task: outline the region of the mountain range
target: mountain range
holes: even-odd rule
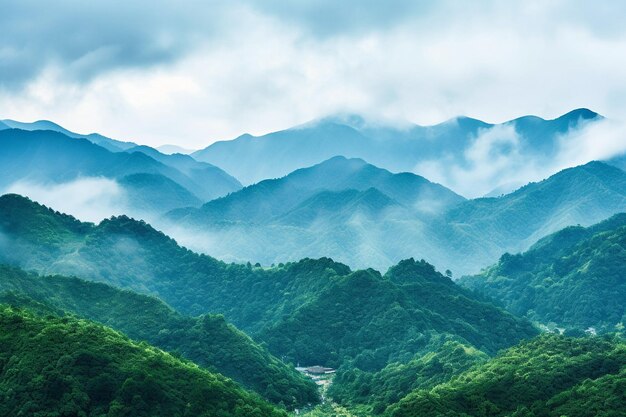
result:
[[[419,165],[434,161],[443,162],[449,166],[466,167],[472,163],[467,153],[480,135],[495,128],[498,133],[509,129],[519,136],[519,143],[515,143],[515,151],[529,160],[550,161],[558,150],[560,139],[569,132],[577,130],[587,123],[603,119],[598,114],[586,109],[577,109],[553,120],[545,120],[535,116],[525,116],[497,125],[466,117],[458,117],[433,126],[421,126],[409,123],[397,125],[381,122],[373,122],[357,115],[340,115],[323,118],[298,126],[256,137],[248,134],[229,140],[216,142],[191,154],[197,160],[216,164],[235,176],[245,185],[256,183],[265,179],[282,177],[299,168],[316,164],[338,155],[350,158],[361,158],[375,165],[393,172],[420,172]],[[505,142],[498,151],[506,153],[511,150],[512,143]]]
[[[207,203],[199,208],[175,210],[168,214],[169,222],[176,225],[172,231],[183,243],[226,260],[259,262],[266,265],[295,260],[308,256],[330,256],[355,268],[374,267],[383,270],[404,258],[421,257],[436,265],[440,270],[450,269],[459,275],[478,272],[482,268],[496,261],[503,252],[515,252],[527,249],[538,239],[569,225],[591,225],[626,209],[626,172],[598,161],[564,170],[540,182],[528,184],[512,193],[498,197],[467,200],[442,186],[410,173],[393,174],[358,159],[336,157],[312,167],[298,170],[280,179],[266,180]],[[192,237],[179,232],[182,226],[196,231]]]
[[[0,189],[8,188],[17,183],[53,185],[70,183],[83,178],[109,178],[119,183],[125,191],[127,209],[140,213],[146,211],[160,213],[175,208],[199,205],[204,201],[223,195],[240,188],[238,181],[218,168],[206,163],[200,163],[185,155],[164,155],[150,148],[133,146],[122,152],[112,152],[83,138],[66,136],[66,134],[49,130],[36,130],[6,129],[0,131]]]

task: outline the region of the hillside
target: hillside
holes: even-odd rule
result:
[[[221,166],[247,185],[269,178],[281,177],[301,167],[314,165],[337,155],[343,155],[350,158],[361,158],[375,165],[397,172],[413,172],[418,164],[435,161],[446,161],[446,166],[463,167],[469,165],[468,153],[479,134],[493,128],[500,129],[512,128],[519,136],[519,153],[530,160],[548,162],[554,156],[561,136],[590,121],[601,120],[601,116],[587,109],[577,109],[551,121],[532,116],[526,116],[497,125],[466,117],[460,117],[432,126],[421,126],[410,123],[399,124],[371,121],[357,115],[339,115],[327,117],[298,126],[257,137],[246,134],[232,140],[216,142],[192,154],[196,159]]]
[[[71,318],[37,317],[25,312],[0,306],[0,392],[4,393],[0,406],[0,415],[82,415],[89,416],[114,415],[155,417],[159,416],[170,417],[189,415],[200,416],[280,416],[285,414],[242,389],[228,379],[201,369],[189,362],[185,362],[144,343],[135,343],[111,329],[83,320]]]
[[[427,262],[403,261],[384,276],[373,270],[352,271],[346,266],[325,258],[315,260],[307,259],[270,268],[249,265],[226,264],[204,255],[199,255],[177,245],[175,241],[145,223],[122,217],[105,220],[98,225],[88,225],[45,248],[39,244],[40,237],[58,233],[46,228],[35,227],[39,216],[55,218],[61,216],[19,196],[0,197],[0,219],[6,219],[4,228],[5,240],[12,248],[7,261],[46,273],[74,275],[157,296],[184,314],[218,313],[259,341],[265,342],[272,353],[297,363],[324,363],[335,367],[356,359],[370,368],[381,369],[391,361],[407,361],[413,357],[416,348],[426,346],[433,335],[450,335],[467,344],[492,354],[536,333],[530,324],[482,301],[437,272]],[[20,218],[14,221],[4,211]],[[56,224],[52,219],[42,223]]]
[[[281,403],[289,408],[298,407],[318,401],[315,385],[294,369],[275,358],[265,349],[228,323],[221,316],[209,315],[193,318],[180,315],[157,299],[101,284],[60,276],[41,276],[26,273],[18,268],[0,265],[0,303],[29,308],[42,314],[74,315],[101,323],[121,332],[135,340],[145,341],[164,350],[178,354],[201,366],[231,378],[276,404]]]
[[[621,415],[626,403],[624,392],[626,385],[626,346],[622,339],[589,338],[577,339],[551,335],[544,336],[511,348],[484,364],[478,365],[447,382],[429,389],[415,391],[390,408],[386,415],[391,417],[418,416],[471,416],[475,417],[522,416],[563,416],[578,417],[605,416],[609,417]]]
[[[454,335],[469,344],[491,354],[522,339],[533,336],[536,332],[529,324],[508,315],[492,305],[475,299],[470,294],[436,271],[428,263],[411,260],[402,261],[383,277],[374,270],[357,271],[349,275],[334,279],[332,285],[310,298],[308,302],[283,320],[270,326],[259,335],[261,340],[266,340],[270,350],[287,356],[303,363],[324,363],[336,367],[352,358],[366,370],[380,369],[392,360],[396,361],[412,357],[415,351],[426,344],[431,334],[445,334]]]
[[[599,331],[615,331],[617,325],[623,325],[626,319],[624,301],[626,297],[626,214],[620,214],[589,228],[569,227],[544,238],[534,245],[526,253],[514,255],[504,254],[498,263],[478,275],[461,280],[462,285],[483,293],[497,300],[513,313],[544,324],[553,323],[560,327],[582,330],[592,327]]]

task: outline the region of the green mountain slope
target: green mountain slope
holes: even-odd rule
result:
[[[285,414],[237,386],[234,382],[201,369],[189,362],[182,361],[144,343],[137,344],[111,329],[86,321],[69,318],[38,318],[23,312],[0,306],[0,415],[11,416],[27,415],[140,416],[152,417],[161,416],[280,416]]]
[[[626,214],[620,214],[589,228],[577,227],[566,228],[541,240],[525,253],[516,255],[504,254],[498,263],[477,276],[463,278],[462,284],[496,299],[512,312],[546,324],[552,322],[561,327],[576,328],[582,331],[592,326],[598,331],[614,331],[616,325],[626,323],[626,312],[624,302],[626,298]]]
[[[120,290],[106,285],[60,276],[40,276],[26,273],[18,268],[0,265],[0,302],[16,306],[24,306],[43,314],[52,313],[63,315],[68,313],[99,322],[123,333],[135,340],[142,340],[167,351],[177,353],[203,367],[216,371],[241,383],[274,403],[281,403],[288,407],[302,406],[317,401],[317,391],[314,384],[294,369],[278,360],[244,334],[226,322],[222,316],[205,315],[196,319],[180,315],[157,299],[128,291]]]
[[[355,271],[326,257],[316,260],[307,259],[270,268],[224,263],[204,255],[199,255],[177,245],[175,241],[144,223],[124,217],[112,218],[69,235],[67,241],[57,243],[52,249],[40,247],[38,237],[18,231],[33,229],[32,223],[39,223],[37,215],[57,217],[55,213],[21,197],[12,195],[0,197],[0,219],[13,218],[2,213],[17,212],[10,207],[20,207],[21,218],[4,227],[6,240],[12,249],[3,255],[26,268],[46,273],[64,273],[156,295],[184,314],[219,313],[258,340],[266,342],[271,352],[303,364],[315,362],[338,366],[362,356],[360,367],[382,368],[391,361],[409,361],[416,350],[427,345],[433,335],[450,335],[469,345],[491,353],[534,335],[536,331],[526,322],[474,297],[468,292],[437,272],[427,263],[410,260],[400,263],[383,277],[374,270]]]
[[[537,332],[528,324],[487,303],[477,300],[468,292],[434,270],[429,264],[408,259],[391,268],[384,278],[374,270],[358,271],[346,276],[334,278],[331,285],[321,291],[283,320],[266,328],[259,337],[267,342],[270,349],[304,363],[322,363],[337,366],[353,358],[365,369],[380,369],[392,360],[400,360],[412,357],[416,351],[429,341],[429,336],[433,334],[450,334],[486,352],[493,353],[500,349],[517,343],[521,339],[531,337]]]
[[[547,335],[509,349],[485,364],[476,366],[448,382],[430,389],[418,390],[410,394],[388,410],[388,415],[393,417],[416,416],[470,416],[474,417],[523,416],[557,416],[584,417],[599,416],[616,417],[622,415],[626,405],[626,345],[621,339],[589,338],[577,339],[551,335]]]
[[[431,388],[441,383],[446,382],[454,376],[466,370],[473,365],[487,361],[489,356],[480,351],[449,338],[440,338],[443,340],[434,340],[415,354],[414,358],[407,362],[395,362],[391,363],[381,370],[372,372],[364,371],[356,367],[345,366],[338,373],[329,389],[328,394],[333,400],[346,405],[352,408],[365,409],[368,414],[382,414],[388,406],[397,402],[414,390]]]

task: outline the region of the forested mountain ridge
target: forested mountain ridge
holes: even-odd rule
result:
[[[615,331],[617,326],[623,326],[626,321],[626,312],[624,302],[626,298],[626,214],[620,214],[598,224],[587,228],[578,226],[566,228],[539,241],[525,253],[513,255],[507,253],[501,257],[499,262],[478,275],[462,279],[461,284],[487,295],[497,300],[512,312],[544,324],[553,323],[559,327],[576,329],[580,332],[591,327],[598,331]]]
[[[616,417],[622,415],[626,401],[624,390],[626,386],[626,345],[622,339],[593,337],[579,339],[553,335],[544,336],[511,348],[486,363],[477,365],[449,381],[433,388],[416,390],[388,409],[387,415],[391,417],[426,416],[470,416],[475,417],[520,416],[555,416],[586,417],[599,416]]]
[[[228,323],[221,316],[209,315],[193,318],[179,314],[155,298],[97,283],[61,276],[40,276],[25,272],[15,267],[0,265],[0,303],[28,308],[41,314],[74,315],[101,323],[121,332],[135,340],[144,341],[167,351],[179,354],[201,366],[229,377],[258,393],[271,402],[280,403],[289,408],[300,407],[317,401],[318,394],[314,384],[294,369],[275,358],[265,349]]]
[[[242,389],[230,380],[202,369],[189,362],[178,359],[144,343],[135,343],[115,331],[88,321],[68,317],[58,318],[50,316],[43,318],[0,305],[0,414],[8,416],[31,415],[135,416],[139,417],[214,416],[234,417],[287,416],[284,412],[263,401],[257,396]]]

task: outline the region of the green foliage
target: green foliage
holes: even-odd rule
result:
[[[26,307],[42,314],[56,313],[62,315],[67,312],[102,323],[124,333],[135,340],[144,340],[153,345],[168,351],[176,353],[200,365],[230,377],[275,403],[281,403],[290,408],[303,405],[317,401],[317,391],[314,384],[294,369],[275,358],[266,350],[224,320],[223,316],[209,315],[193,318],[180,315],[157,299],[106,285],[60,276],[40,276],[25,273],[17,268],[0,265],[0,301],[10,305]]]
[[[598,331],[615,331],[618,324],[625,322],[626,278],[626,215],[621,214],[590,228],[571,227],[544,238],[525,253],[516,255],[505,254],[496,265],[486,270],[480,275],[463,279],[462,284],[498,300],[512,312],[546,324],[553,322],[558,326],[583,330],[593,326]]]
[[[346,276],[336,277],[328,287],[313,296],[284,320],[272,324],[260,333],[260,338],[268,343],[270,350],[278,352],[303,363],[321,363],[332,366],[338,366],[354,358],[354,365],[364,370],[382,369],[389,361],[405,361],[411,359],[417,351],[429,343],[428,334],[450,334],[488,353],[494,353],[523,339],[532,337],[536,332],[529,323],[520,320],[492,305],[472,298],[470,293],[436,271],[427,262],[408,259],[390,269],[384,277],[374,270],[357,271]]]
[[[24,312],[0,306],[0,416],[39,416],[130,417],[223,416],[279,417],[286,414],[240,388],[232,381],[204,370],[189,362],[185,362],[144,343],[135,343],[111,329],[82,320],[54,317],[38,318]]]
[[[377,372],[367,372],[351,366],[344,366],[337,374],[328,394],[336,401],[352,406],[367,404],[373,414],[380,414],[390,405],[397,402],[413,390],[430,388],[440,383],[448,381],[451,377],[464,371],[474,364],[484,362],[488,359],[487,355],[471,347],[464,345],[448,338],[441,341],[434,341],[421,350],[413,359],[405,363],[394,362]]]
[[[593,337],[579,339],[553,335],[544,335],[533,340],[508,349],[489,362],[474,367],[449,381],[433,388],[414,391],[388,410],[388,415],[393,417],[416,416],[471,416],[475,417],[522,416],[618,416],[626,407],[626,398],[624,394],[626,363],[626,345],[621,339]]]

